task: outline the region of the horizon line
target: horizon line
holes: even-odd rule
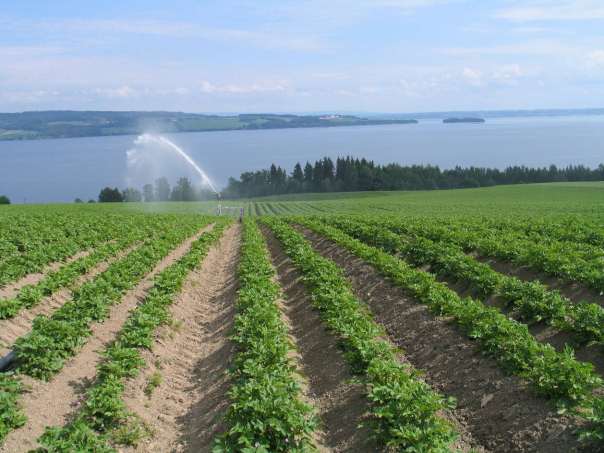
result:
[[[153,109],[149,110],[117,109],[104,109],[100,110],[90,109],[47,109],[0,112],[0,115],[4,115],[49,112],[73,112],[84,113],[88,112],[119,113],[162,113],[208,115],[220,116],[266,114],[298,115],[342,114],[353,115],[365,114],[376,115],[420,115],[452,113],[536,113],[589,112],[599,112],[604,113],[604,106],[602,107],[584,107],[562,108],[529,108],[487,109],[451,109],[409,112],[401,111],[390,111],[336,110],[272,111],[241,112],[239,111],[202,111],[198,112],[179,110],[169,110]]]

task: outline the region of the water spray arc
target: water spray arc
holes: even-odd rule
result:
[[[187,162],[199,175],[203,184],[209,186],[212,191],[220,198],[219,192],[215,187],[208,176],[182,148],[181,148],[168,139],[163,136],[158,136],[150,134],[144,134],[137,137],[134,144],[141,145],[151,143],[156,143],[168,148],[174,152]]]
[[[217,198],[217,215],[221,215],[225,212],[239,212],[240,221],[244,214],[244,208],[239,206],[235,207],[222,205],[222,195],[216,188],[208,176],[203,170],[184,150],[164,136],[146,133],[137,137],[135,141],[135,145],[143,145],[152,144],[159,145],[163,149],[168,149],[176,154],[195,170],[200,177],[202,184],[207,186],[213,191]]]

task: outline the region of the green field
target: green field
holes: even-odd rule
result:
[[[349,213],[351,214],[363,212],[418,216],[483,216],[560,217],[577,216],[581,219],[591,219],[604,225],[604,182],[577,182],[503,186],[487,188],[450,190],[393,192],[368,192],[297,194],[259,198],[251,200],[223,200],[224,205],[236,207],[243,206],[247,215],[272,215]],[[203,202],[201,203],[181,203],[151,204],[143,208],[153,210],[175,212],[201,211],[212,214],[215,210],[217,202]],[[141,205],[119,206],[119,209],[141,209]]]
[[[249,200],[225,200],[221,203],[226,206],[244,207],[247,215],[334,213],[385,212],[400,215],[455,216],[475,215],[480,216],[508,216],[539,217],[580,216],[604,222],[604,182],[557,183],[499,186],[488,188],[445,190],[389,192],[353,192],[296,194],[266,197]],[[15,205],[3,208],[0,216],[17,212],[70,210],[81,211],[130,211],[154,213],[202,213],[212,214],[216,212],[217,202],[171,202],[167,203],[139,203],[78,205],[62,204],[38,205]]]
[[[281,196],[222,202],[223,215],[216,216],[218,202],[194,202],[19,205],[0,206],[0,452],[42,452],[193,451],[215,452],[414,451],[422,452],[477,451],[504,452],[602,451],[604,442],[604,182],[520,185],[441,191],[337,193]],[[239,223],[239,207],[245,207],[245,218]]]
[[[293,195],[263,198],[251,202],[261,205],[283,206],[280,211],[289,206],[293,209],[299,208],[298,203],[308,204],[327,212],[340,212],[353,213],[357,211],[388,211],[394,214],[415,215],[509,215],[513,209],[513,215],[534,216],[586,215],[604,218],[604,181],[590,183],[560,183],[502,186],[487,188],[431,191],[399,192],[373,192]]]

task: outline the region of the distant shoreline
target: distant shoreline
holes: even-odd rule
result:
[[[443,123],[446,124],[472,123],[481,124],[486,122],[484,118],[466,117],[458,118],[460,117],[454,117],[450,118],[447,118],[443,119]]]
[[[604,108],[580,108],[576,109],[541,109],[519,110],[474,110],[452,111],[420,112],[396,113],[358,113],[370,118],[395,119],[413,118],[420,120],[440,120],[451,117],[477,117],[486,119],[503,118],[521,118],[544,117],[583,116],[604,116]]]
[[[157,133],[207,132],[222,131],[289,129],[323,127],[336,127],[405,124],[418,124],[416,119],[379,119],[337,114],[321,115],[240,114],[235,116],[227,116],[164,112],[70,111],[48,111],[0,114],[0,141],[13,141],[47,139],[95,137],[137,135],[150,131]]]
[[[338,127],[365,126],[401,124],[415,124],[426,121],[437,121],[445,123],[483,123],[491,119],[514,118],[552,118],[586,116],[604,116],[604,108],[600,109],[561,109],[433,112],[399,114],[371,113],[346,114],[342,113],[315,113],[311,115],[277,114],[198,114],[178,112],[148,111],[36,111],[16,113],[0,113],[0,142],[57,139],[104,137],[136,135],[149,131],[161,133],[212,132]]]

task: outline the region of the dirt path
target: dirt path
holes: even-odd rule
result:
[[[7,354],[16,340],[30,331],[34,320],[36,316],[41,315],[49,316],[71,299],[71,290],[67,288],[58,291],[52,295],[45,298],[32,308],[23,310],[13,318],[4,320],[0,320],[0,356]],[[87,273],[79,277],[71,286],[77,288],[106,270],[112,264],[125,256],[141,244],[137,244],[130,247],[122,251],[112,258],[97,265]]]
[[[280,284],[285,296],[282,305],[286,319],[291,327],[290,334],[298,350],[300,371],[308,381],[306,387],[306,398],[314,407],[321,421],[322,431],[319,436],[320,447],[325,446],[321,451],[346,452],[377,452],[381,449],[373,443],[366,443],[371,434],[367,428],[357,428],[367,410],[368,401],[364,397],[363,385],[353,383],[349,368],[337,344],[337,339],[325,329],[317,311],[313,309],[297,271],[291,261],[283,252],[278,242],[270,232],[264,230]]]
[[[458,407],[453,412],[456,419],[461,421],[474,438],[487,449],[496,452],[573,452],[579,447],[573,431],[576,427],[576,420],[558,416],[555,410],[546,400],[535,397],[522,381],[512,376],[506,376],[499,368],[494,361],[483,356],[474,344],[445,319],[434,316],[428,312],[427,307],[412,300],[399,288],[392,285],[373,268],[330,241],[306,230],[301,229],[316,249],[324,256],[335,261],[342,269],[350,281],[357,296],[368,303],[377,321],[383,325],[393,342],[404,349],[405,355],[415,367],[424,371],[426,381],[436,389],[457,399]]]
[[[100,354],[115,337],[123,325],[129,314],[145,296],[146,292],[152,287],[153,276],[160,272],[187,252],[192,242],[212,226],[208,226],[182,243],[166,257],[132,290],[126,293],[120,303],[111,307],[109,317],[102,323],[92,325],[92,335],[76,356],[66,363],[61,372],[48,382],[38,381],[24,376],[23,380],[29,391],[22,396],[20,403],[28,417],[27,423],[23,427],[11,432],[0,449],[0,453],[16,453],[25,452],[38,447],[37,440],[47,426],[62,426],[81,403],[86,390],[93,382],[96,374],[96,367],[101,358]]]
[[[10,298],[15,296],[21,288],[27,285],[32,285],[36,284],[43,279],[46,274],[55,271],[68,264],[78,259],[89,255],[93,250],[83,250],[61,261],[54,262],[43,267],[43,269],[39,272],[26,275],[15,282],[9,283],[5,286],[0,288],[0,299]]]
[[[234,345],[228,340],[234,317],[237,282],[236,273],[239,257],[241,235],[240,226],[236,225],[227,230],[217,247],[212,248],[204,260],[202,266],[188,277],[179,296],[171,308],[175,324],[161,329],[153,351],[146,351],[144,355],[147,365],[138,377],[127,384],[125,401],[129,409],[138,414],[153,432],[153,437],[144,441],[137,447],[121,450],[131,452],[210,452],[214,438],[222,429],[221,418],[229,403],[227,393],[229,386],[227,371],[234,352]],[[156,372],[161,376],[161,383],[149,397],[144,391],[150,379]]]

